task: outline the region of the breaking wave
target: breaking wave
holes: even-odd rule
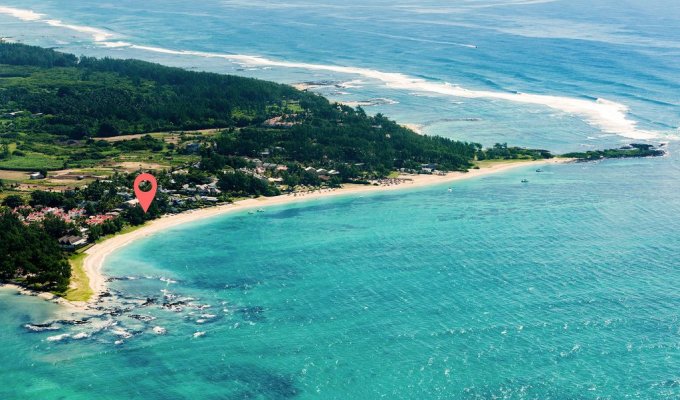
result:
[[[29,10],[6,7],[0,7],[0,12],[26,21],[47,23],[52,26],[71,30],[90,35],[95,43],[106,48],[128,48],[171,55],[211,58],[220,58],[244,67],[273,67],[332,72],[358,76],[382,83],[387,88],[423,94],[430,94],[460,98],[483,99],[493,99],[545,107],[569,114],[577,116],[590,125],[606,133],[619,135],[629,139],[648,140],[661,138],[665,136],[662,132],[639,129],[637,121],[630,119],[627,105],[601,98],[594,100],[590,99],[516,92],[507,92],[467,89],[450,83],[417,78],[396,72],[386,72],[374,69],[357,67],[274,60],[259,56],[217,53],[187,50],[177,50],[113,40],[117,35],[108,31],[92,27],[68,24],[59,20],[45,19],[44,15]]]

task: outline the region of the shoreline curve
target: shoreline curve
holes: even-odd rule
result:
[[[66,302],[77,308],[85,308],[97,302],[102,294],[106,291],[106,276],[101,272],[107,257],[112,253],[140,238],[150,236],[172,227],[220,215],[257,208],[294,203],[323,198],[374,192],[383,192],[423,187],[454,182],[503,172],[521,167],[536,166],[550,164],[559,164],[574,161],[570,159],[557,158],[553,159],[521,162],[500,162],[478,169],[472,169],[467,172],[450,172],[443,176],[437,175],[399,175],[400,179],[410,180],[410,182],[389,186],[377,186],[344,184],[342,188],[311,193],[295,196],[286,194],[270,197],[251,198],[213,207],[187,211],[179,214],[165,215],[158,219],[150,221],[138,229],[131,232],[114,236],[93,246],[85,251],[86,255],[83,266],[93,293],[92,297],[86,302]]]

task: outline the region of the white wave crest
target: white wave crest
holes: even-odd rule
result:
[[[247,55],[236,55],[180,50],[176,50],[147,46],[132,45],[131,48],[174,55],[195,56],[210,58],[222,58],[246,66],[264,66],[323,71],[346,74],[357,75],[382,82],[387,87],[394,89],[464,98],[494,99],[546,107],[581,117],[585,122],[607,133],[616,134],[630,139],[647,140],[661,137],[658,132],[638,129],[637,122],[628,118],[628,108],[623,104],[601,98],[596,100],[559,96],[520,93],[500,92],[466,89],[456,85],[411,77],[401,73],[386,72],[365,68],[318,64],[271,60],[263,57]]]
[[[87,338],[91,337],[89,336],[91,335],[85,332],[81,332],[76,334],[71,338],[78,340]]]
[[[72,335],[68,334],[60,334],[62,335],[58,335],[47,337],[46,340],[47,341],[51,342],[60,341],[70,337]]]
[[[366,68],[273,60],[258,56],[215,53],[184,50],[175,50],[159,47],[140,45],[119,41],[108,41],[115,35],[102,29],[85,26],[67,24],[58,20],[42,19],[43,15],[27,10],[4,7],[0,7],[0,12],[25,20],[43,22],[53,26],[72,30],[91,35],[96,43],[104,47],[115,48],[125,47],[164,54],[184,56],[194,56],[208,58],[220,58],[247,67],[275,67],[339,73],[359,76],[381,82],[388,88],[418,93],[448,96],[459,98],[486,99],[495,99],[550,108],[579,117],[592,126],[606,133],[615,134],[631,139],[648,140],[662,137],[660,132],[638,129],[636,121],[628,118],[628,109],[625,105],[605,99],[598,99],[594,101],[589,99],[559,96],[466,89],[456,85],[412,77],[401,73],[387,72]]]
[[[110,48],[128,47],[132,46],[132,44],[128,42],[120,41],[110,42],[106,41],[99,42],[99,44],[105,47]]]
[[[88,34],[92,36],[95,42],[103,42],[113,37],[113,34],[104,30],[87,26],[67,24],[59,20],[44,20],[48,25],[67,29],[82,33]]]
[[[26,9],[13,8],[13,7],[0,6],[0,14],[5,14],[20,19],[24,21],[39,22],[47,24],[51,26],[70,30],[90,35],[95,42],[104,42],[114,37],[114,34],[105,30],[88,26],[68,24],[56,19],[43,19],[45,15]]]
[[[36,13],[31,10],[20,9],[9,7],[4,6],[0,6],[0,14],[5,14],[26,21],[33,21],[40,20],[43,16],[43,14]]]

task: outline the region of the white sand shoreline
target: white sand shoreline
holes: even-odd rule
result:
[[[167,216],[151,221],[141,228],[129,233],[115,236],[95,245],[86,251],[87,256],[84,262],[84,267],[94,294],[89,302],[96,302],[99,297],[106,289],[106,279],[101,270],[108,255],[140,238],[152,235],[175,226],[223,214],[257,208],[291,203],[314,199],[371,192],[379,192],[420,187],[448,183],[502,172],[516,168],[568,162],[567,158],[524,162],[516,162],[500,163],[479,169],[473,169],[466,173],[458,172],[449,173],[445,176],[433,175],[406,175],[399,178],[412,179],[412,183],[389,186],[345,185],[345,187],[331,191],[309,193],[302,196],[283,195],[272,197],[265,197],[238,201],[231,204],[189,211],[181,214]]]
[[[570,162],[570,159],[552,159],[523,162],[502,162],[478,169],[472,169],[468,172],[452,172],[443,176],[437,175],[401,175],[399,179],[409,179],[410,182],[389,186],[359,185],[347,185],[339,189],[309,193],[302,195],[284,195],[241,200],[233,203],[189,211],[179,214],[167,215],[152,221],[132,232],[117,235],[93,246],[85,251],[87,255],[84,261],[83,267],[88,277],[90,287],[94,294],[88,302],[71,302],[51,294],[39,294],[15,285],[8,284],[4,285],[18,290],[24,294],[36,295],[45,299],[68,307],[76,311],[86,311],[99,300],[101,294],[106,291],[106,278],[101,271],[107,257],[115,251],[143,237],[153,235],[175,226],[229,213],[257,208],[301,202],[309,200],[365,193],[377,193],[396,190],[401,190],[449,183],[499,173],[521,167],[527,167]]]

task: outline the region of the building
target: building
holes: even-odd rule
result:
[[[36,173],[32,173],[29,175],[31,180],[33,180],[44,179],[45,177],[42,173],[38,172],[34,172]]]
[[[85,221],[87,225],[99,225],[104,223],[104,222],[112,220],[116,218],[116,217],[112,215],[107,214],[105,215],[95,215],[91,216]]]
[[[59,237],[58,241],[61,246],[66,249],[73,250],[83,246],[88,243],[85,238],[78,236],[64,236],[60,238]]]
[[[133,207],[139,204],[139,200],[135,198],[135,199],[130,200],[126,201],[121,205],[124,207]]]

